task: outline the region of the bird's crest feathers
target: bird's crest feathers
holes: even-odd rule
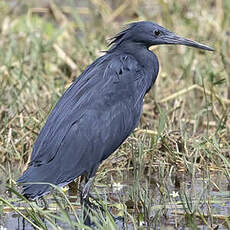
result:
[[[114,48],[123,41],[126,37],[125,35],[127,35],[127,34],[131,29],[137,25],[137,23],[133,22],[135,23],[130,23],[126,25],[126,29],[125,29],[119,33],[117,34],[113,37],[109,39],[110,43],[109,41],[109,48],[110,46],[112,50]]]

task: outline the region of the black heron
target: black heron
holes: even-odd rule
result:
[[[152,22],[143,21],[129,24],[128,28],[118,34],[112,39],[109,50],[102,56],[97,59],[90,65],[85,70],[72,84],[65,92],[52,111],[34,144],[30,162],[26,170],[17,182],[30,184],[23,184],[22,193],[25,197],[32,199],[39,198],[50,191],[50,186],[47,184],[32,184],[35,182],[40,182],[51,183],[60,186],[66,185],[75,179],[80,176],[84,176],[86,181],[82,193],[83,200],[88,198],[90,186],[100,163],[116,150],[130,134],[138,124],[141,114],[144,96],[152,87],[157,77],[159,68],[158,60],[155,54],[149,50],[150,46],[163,44],[184,45],[206,50],[213,51],[213,49],[207,46],[191,40],[183,38]]]

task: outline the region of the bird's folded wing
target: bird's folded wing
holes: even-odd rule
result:
[[[60,154],[77,159],[83,158],[83,153],[92,157],[97,154],[101,155],[98,160],[106,157],[118,147],[136,126],[141,112],[141,104],[137,105],[136,101],[140,99],[140,95],[144,97],[144,89],[136,90],[142,80],[142,73],[136,60],[132,57],[128,55],[118,55],[112,58],[108,54],[108,57],[94,65],[91,70],[88,67],[78,81],[74,82],[72,86],[66,91],[51,113],[46,123],[38,137],[34,146],[30,165],[38,165],[46,164],[51,161]],[[85,144],[88,149],[87,152],[82,144]]]

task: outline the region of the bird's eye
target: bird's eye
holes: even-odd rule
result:
[[[155,30],[154,32],[155,36],[159,36],[160,35],[160,31],[159,30]]]

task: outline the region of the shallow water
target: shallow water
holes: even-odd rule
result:
[[[188,177],[182,178],[180,182],[180,188],[177,188],[173,185],[172,180],[168,180],[166,186],[168,195],[162,203],[162,195],[157,188],[156,190],[157,185],[149,185],[148,190],[149,194],[152,194],[151,201],[152,199],[151,207],[148,216],[149,220],[154,219],[161,212],[165,213],[164,217],[161,216],[160,220],[154,222],[147,228],[148,223],[143,220],[138,223],[141,229],[191,229],[188,224],[185,217],[185,210],[181,202],[182,197],[186,197],[182,194],[186,194],[191,205],[191,209],[196,208],[195,210],[203,214],[205,218],[212,216],[213,219],[211,224],[213,228],[218,227],[218,229],[228,229],[227,225],[223,225],[224,219],[230,216],[230,194],[226,177],[214,173],[209,179],[198,177],[190,181]],[[129,207],[128,212],[135,216],[132,205],[132,201],[130,201],[130,194],[135,191],[135,187],[138,183],[142,184],[143,188],[147,185],[144,181],[136,181],[133,176],[129,175],[123,183],[113,183],[108,191],[108,186],[96,186],[98,194],[100,194],[101,199],[106,199],[104,194],[106,189],[106,196],[110,202],[113,201],[113,204],[123,202]],[[24,230],[34,229],[32,225],[14,212],[4,212],[0,218],[0,230],[6,229],[17,230],[25,229]],[[114,215],[116,224],[118,229],[127,229],[131,230],[134,229],[132,223],[125,220],[125,228],[121,216],[116,219],[117,209],[115,212],[111,209],[113,215]],[[199,218],[199,214],[196,212],[196,218],[194,219],[199,229],[211,229]],[[57,225],[64,229],[73,229],[66,223],[62,223],[57,220]],[[80,217],[81,213],[79,206],[78,205],[77,212]],[[52,227],[48,227],[48,229],[52,229]],[[160,178],[155,178],[156,181]]]

